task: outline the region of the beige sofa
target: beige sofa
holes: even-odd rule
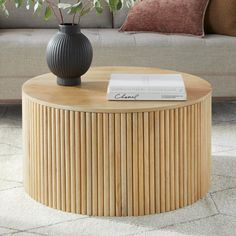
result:
[[[208,35],[203,39],[195,37],[170,35],[165,35],[154,33],[119,33],[117,29],[124,20],[127,12],[126,8],[119,13],[113,15],[105,8],[104,14],[100,16],[92,13],[84,18],[81,23],[83,33],[91,40],[94,51],[93,66],[121,65],[128,66],[144,66],[166,68],[194,74],[202,77],[209,81],[213,86],[213,96],[219,98],[236,98],[236,38],[227,36],[217,35]],[[13,102],[19,102],[21,98],[21,85],[27,80],[32,77],[49,71],[46,64],[45,57],[45,51],[47,43],[52,36],[56,31],[57,23],[53,21],[45,23],[41,18],[32,17],[30,12],[23,10],[10,9],[11,15],[7,20],[1,13],[0,18],[0,103]]]

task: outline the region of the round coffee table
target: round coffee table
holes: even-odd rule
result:
[[[23,86],[23,126],[25,155],[24,160],[24,184],[26,192],[34,199],[48,206],[65,211],[89,215],[108,216],[133,216],[165,212],[183,207],[193,203],[204,196],[208,192],[210,181],[211,151],[211,85],[202,79],[192,75],[182,73],[185,83],[188,97],[187,101],[106,101],[106,94],[108,82],[111,73],[179,73],[172,71],[162,70],[154,68],[126,67],[94,67],[83,77],[81,86],[75,87],[64,87],[56,85],[56,77],[51,74],[41,75],[26,82]]]

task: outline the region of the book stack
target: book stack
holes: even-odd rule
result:
[[[184,82],[181,74],[111,74],[111,78],[109,82],[107,93],[107,99],[110,100],[186,100],[186,92]]]

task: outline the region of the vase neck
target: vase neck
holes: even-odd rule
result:
[[[72,35],[73,34],[77,34],[81,32],[80,27],[79,25],[65,24],[60,24],[59,26],[59,30],[60,32]]]

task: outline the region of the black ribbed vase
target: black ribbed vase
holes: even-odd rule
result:
[[[46,53],[47,61],[48,66],[52,73],[57,76],[57,84],[65,86],[75,86],[81,84],[81,77],[89,68],[91,64],[93,55],[92,45],[86,36],[82,34],[78,25],[64,24],[59,26],[59,32],[55,35],[51,39],[48,44]]]

